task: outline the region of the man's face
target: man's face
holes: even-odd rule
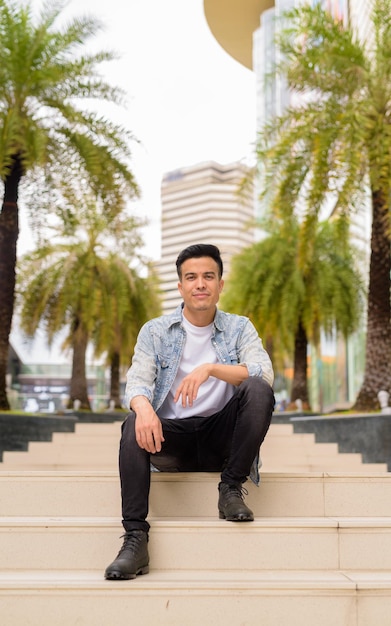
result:
[[[195,313],[205,311],[214,311],[224,284],[223,280],[219,278],[218,264],[210,257],[201,257],[186,260],[181,267],[181,279],[178,284],[178,288],[184,302],[185,309],[194,314]]]

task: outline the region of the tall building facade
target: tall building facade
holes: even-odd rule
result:
[[[280,52],[276,43],[276,38],[281,30],[287,26],[284,14],[288,10],[298,7],[304,3],[321,4],[339,20],[348,21],[348,0],[275,0],[272,6],[262,11],[259,17],[259,24],[252,34],[252,42],[253,56],[252,63],[255,77],[257,129],[261,130],[273,117],[282,115],[287,107],[295,104],[301,97],[289,90],[284,76],[276,73],[275,68],[279,61]],[[259,200],[256,204],[255,213],[260,219],[266,210]],[[260,189],[256,192],[256,198],[260,197]]]
[[[175,262],[179,252],[187,246],[198,243],[212,243],[218,246],[222,254],[225,279],[229,274],[230,262],[233,255],[254,242],[254,230],[252,225],[254,214],[253,194],[249,192],[238,193],[239,186],[248,173],[248,168],[240,162],[222,166],[214,162],[206,162],[167,173],[163,178],[161,188],[162,214],[162,241],[161,260],[155,264],[160,277],[163,300],[163,313],[172,312],[181,301],[177,288],[178,278],[176,273]]]
[[[367,42],[368,46],[371,47],[372,37],[373,39],[372,26],[370,19],[374,4],[374,0],[349,0],[349,21],[355,28],[361,41]]]
[[[257,128],[261,129],[271,118],[282,114],[287,106],[291,104],[295,97],[295,94],[290,93],[283,76],[276,75],[274,69],[276,64],[279,60],[279,51],[275,41],[279,29],[286,25],[283,19],[283,15],[286,11],[299,6],[309,0],[275,0],[272,6],[262,11],[259,17],[259,24],[252,34],[253,46],[253,55],[252,64],[255,76],[256,88],[256,104]],[[312,4],[321,4],[338,19],[348,21],[349,17],[349,5],[348,0],[311,0]],[[355,19],[357,20],[362,12],[355,11]]]

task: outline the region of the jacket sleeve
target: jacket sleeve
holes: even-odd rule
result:
[[[251,321],[248,318],[242,332],[239,337],[238,342],[238,350],[239,362],[246,365],[248,370],[249,376],[261,376],[272,387],[274,380],[274,374],[271,360],[267,352],[264,348],[260,337]]]
[[[156,376],[156,359],[154,345],[150,324],[148,321],[141,329],[138,336],[132,360],[132,363],[127,373],[127,380],[125,390],[124,401],[125,405],[129,410],[131,400],[136,396],[141,395],[146,397],[152,405],[154,395]]]

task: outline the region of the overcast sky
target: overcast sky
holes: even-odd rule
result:
[[[211,33],[204,17],[203,0],[70,0],[66,9],[67,14],[76,16],[87,13],[98,17],[105,23],[105,29],[94,42],[97,49],[107,48],[116,50],[121,58],[108,65],[110,82],[124,88],[128,96],[127,110],[113,110],[112,115],[133,132],[141,143],[133,147],[132,169],[141,188],[142,199],[134,203],[135,211],[148,217],[150,224],[144,235],[147,255],[154,259],[160,258],[160,185],[163,174],[177,168],[211,160],[224,164],[252,156],[255,133],[255,90],[253,73],[232,59],[218,44]],[[20,250],[26,245],[30,234],[21,221]],[[34,6],[42,6],[41,0],[34,0]]]

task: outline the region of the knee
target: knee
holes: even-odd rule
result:
[[[247,378],[241,385],[241,388],[243,385],[243,390],[249,398],[259,404],[262,403],[262,405],[271,407],[271,410],[273,410],[275,402],[274,394],[273,390],[269,384],[263,379],[259,377],[252,376]]]
[[[123,445],[127,442],[129,442],[133,439],[135,439],[135,420],[136,416],[134,412],[130,410],[130,412],[126,417],[121,427],[121,445]]]
[[[252,393],[256,393],[256,394],[260,393],[264,395],[270,395],[268,396],[274,395],[272,389],[269,384],[262,378],[258,376],[250,376],[241,383],[241,384],[245,389]]]

